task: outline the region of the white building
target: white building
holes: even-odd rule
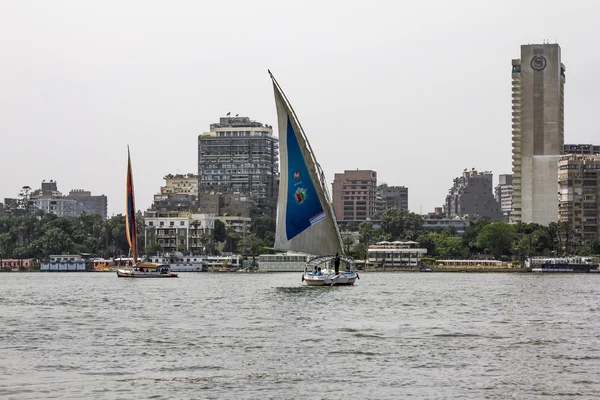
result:
[[[214,224],[215,216],[211,214],[193,214],[189,212],[153,211],[150,210],[145,213],[145,247],[153,243],[157,243],[161,245],[164,252],[172,252],[177,251],[198,254],[205,253],[212,245],[214,241]]]
[[[416,267],[420,266],[420,259],[427,253],[427,249],[418,247],[419,243],[412,241],[397,241],[391,242],[383,241],[371,246],[367,249],[368,257],[368,263],[370,267],[381,268],[406,267]]]
[[[75,217],[81,214],[81,208],[80,204],[77,200],[64,198],[65,197],[59,197],[55,198],[44,198],[34,199],[30,201],[31,206],[36,209],[41,210],[46,213],[50,213],[55,214],[60,217]]]

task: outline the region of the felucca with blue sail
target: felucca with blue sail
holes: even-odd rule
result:
[[[135,208],[134,191],[130,153],[128,148],[128,161],[127,172],[126,195],[126,215],[125,219],[126,227],[126,234],[128,242],[133,259],[131,266],[117,270],[117,276],[124,278],[174,278],[179,276],[171,272],[168,264],[159,264],[147,262],[138,262],[137,231]]]
[[[274,249],[302,253],[312,256],[306,265],[302,280],[309,286],[344,285],[353,285],[358,277],[354,269],[354,259],[344,255],[342,240],[336,221],[327,189],[324,175],[315,157],[311,147],[294,111],[278,83],[269,71],[273,83],[278,119],[280,158],[280,180],[278,196],[276,229]]]

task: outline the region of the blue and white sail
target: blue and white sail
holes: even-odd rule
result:
[[[278,197],[276,230],[274,247],[279,250],[289,250],[314,255],[328,255],[338,253],[343,254],[342,240],[337,225],[327,190],[325,180],[302,128],[291,106],[274,77],[270,74],[273,82],[278,119],[279,144],[280,156],[280,180]]]

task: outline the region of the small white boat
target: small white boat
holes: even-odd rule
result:
[[[306,136],[291,105],[276,80],[269,71],[273,83],[278,122],[280,158],[280,179],[277,208],[277,217],[274,248],[279,251],[289,251],[318,256],[308,261],[301,280],[310,286],[353,285],[358,277],[354,269],[354,261],[349,257],[344,256],[342,240],[333,210],[324,175],[318,163]],[[342,256],[348,267],[348,271],[339,271],[340,261],[334,270],[326,267],[312,272],[314,266],[330,264],[334,254]]]
[[[123,269],[117,269],[117,276],[124,278],[174,278],[178,277],[178,274],[172,273],[168,264],[159,264],[144,262],[139,262],[135,267]]]
[[[329,267],[335,261],[335,257],[326,256],[311,259],[307,264],[305,272],[302,276],[302,281],[306,283],[309,286],[334,286],[353,285],[357,279],[360,279],[358,274],[355,270],[354,265],[354,261],[351,257],[340,256],[340,258],[346,265],[345,270],[336,273],[334,268]],[[320,267],[320,265],[324,265],[324,267]],[[308,272],[309,268],[311,272]]]
[[[137,229],[135,211],[134,191],[130,155],[128,147],[128,165],[127,172],[126,195],[127,202],[126,207],[126,215],[125,219],[126,229],[126,234],[127,238],[133,258],[131,262],[131,266],[117,269],[117,276],[120,278],[177,278],[177,274],[172,273],[168,264],[158,264],[146,262],[138,262],[137,235]]]

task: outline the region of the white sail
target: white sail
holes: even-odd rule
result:
[[[280,178],[277,209],[277,221],[274,247],[279,250],[290,250],[315,255],[343,254],[343,245],[328,195],[323,175],[293,110],[275,79],[272,75],[278,119],[278,123],[280,158]]]

